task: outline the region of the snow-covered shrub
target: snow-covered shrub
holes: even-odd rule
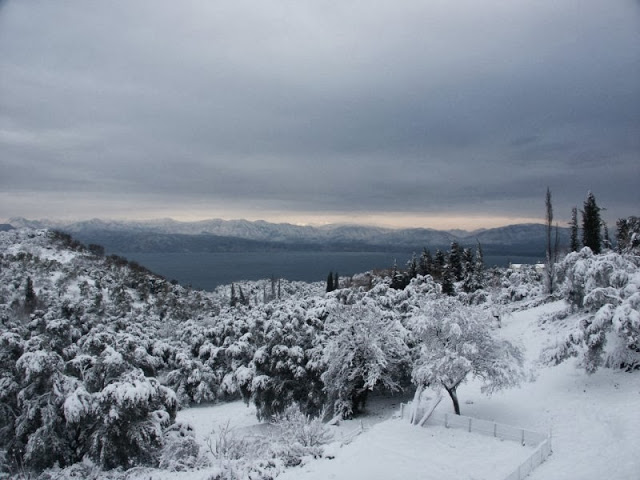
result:
[[[208,366],[196,359],[191,358],[185,352],[180,352],[176,354],[175,363],[176,368],[168,373],[164,383],[175,391],[180,405],[187,406],[193,403],[199,403],[213,400],[217,397],[218,381],[215,375]]]
[[[282,413],[276,415],[274,422],[279,429],[280,433],[280,438],[287,443],[297,443],[304,447],[317,447],[326,443],[332,439],[331,435],[323,421],[324,414],[321,414],[316,417],[312,417],[302,412],[297,404],[292,404],[285,409]]]
[[[64,468],[55,465],[51,468],[46,470],[38,476],[38,480],[122,480],[123,474],[117,471],[106,472],[98,465],[89,458],[85,457],[79,462]]]
[[[89,447],[89,453],[92,458],[105,468],[113,468],[118,466],[129,467],[139,464],[154,465],[158,463],[158,456],[163,445],[163,429],[167,428],[174,421],[177,408],[177,402],[174,392],[160,385],[156,379],[146,377],[139,371],[131,371],[121,376],[119,380],[110,384],[96,395],[96,426],[91,436]]]
[[[164,431],[164,445],[160,453],[159,468],[171,471],[184,471],[204,464],[204,460],[200,454],[200,446],[196,440],[194,430],[191,425],[181,422],[176,422]]]
[[[207,445],[211,454],[218,459],[237,460],[249,456],[249,452],[251,448],[250,442],[246,438],[236,434],[235,430],[231,425],[229,420],[226,423],[218,427],[217,432],[215,429],[210,432],[206,440]]]
[[[501,303],[509,303],[529,298],[539,297],[543,294],[544,288],[542,274],[538,271],[534,265],[519,265],[521,266],[506,269],[500,277],[500,291],[495,300]]]

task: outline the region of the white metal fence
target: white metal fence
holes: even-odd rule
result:
[[[542,433],[480,419],[458,415],[447,414],[432,414],[425,425],[434,424],[442,425],[448,428],[457,428],[506,440],[517,441],[523,445],[536,447],[531,455],[514,470],[504,480],[522,480],[527,476],[538,466],[545,461],[552,452],[551,436]],[[406,418],[410,405],[401,404],[401,417]],[[414,417],[421,419],[423,412],[418,411]]]

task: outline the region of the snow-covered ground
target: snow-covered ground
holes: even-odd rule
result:
[[[417,427],[399,419],[391,419],[374,426],[348,445],[330,450],[336,459],[323,459],[312,462],[300,468],[290,469],[278,478],[285,480],[319,480],[330,479],[343,480],[358,479],[377,480],[418,478],[426,480],[467,479],[502,480],[530,455],[533,449],[522,446],[516,442],[505,441],[459,430],[437,426],[426,428]]]

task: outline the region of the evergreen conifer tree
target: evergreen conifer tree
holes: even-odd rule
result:
[[[570,225],[570,251],[574,252],[579,250],[578,227],[577,211],[577,207],[573,207],[572,210]]]
[[[245,296],[244,294],[241,286],[239,286],[239,303],[242,305],[249,305],[249,301],[248,300]]]
[[[475,266],[474,261],[473,254],[469,248],[464,248],[462,254],[462,260],[464,280],[463,287],[464,291],[468,293],[475,291],[481,287],[475,285]]]
[[[397,264],[397,260],[394,260],[394,263],[391,275],[391,288],[400,290],[405,288],[407,284],[406,279],[404,274],[398,270]]]
[[[232,283],[231,287],[230,306],[232,306],[232,307],[236,305],[238,300],[237,299],[236,295],[235,288],[234,284]]]
[[[451,266],[448,264],[446,264],[442,274],[442,293],[451,296],[455,295],[455,290],[454,286],[455,278]]]
[[[411,259],[408,263],[408,275],[409,279],[415,278],[418,274],[418,260],[416,255],[414,251]]]
[[[440,281],[442,278],[443,272],[447,261],[445,253],[439,249],[437,249],[434,257],[432,269],[432,275],[435,281]]]
[[[333,289],[335,290],[340,288],[339,277],[338,272],[335,272],[334,276]]]
[[[332,291],[335,289],[334,286],[334,281],[333,272],[329,272],[328,277],[327,275],[326,291],[327,293]]]
[[[30,275],[26,280],[25,291],[24,306],[26,314],[29,315],[34,312],[36,308],[37,300],[32,281]]]
[[[449,256],[449,262],[450,269],[455,281],[461,281],[463,278],[462,251],[460,246],[455,240],[451,244]]]
[[[419,260],[418,271],[419,275],[430,275],[432,272],[432,268],[433,260],[430,251],[425,246]]]
[[[476,251],[475,260],[475,266],[474,271],[476,278],[476,282],[479,286],[480,289],[485,287],[484,261],[483,250],[481,245],[478,240]]]
[[[597,206],[595,197],[592,192],[588,192],[587,198],[584,203],[584,210],[582,211],[583,221],[583,245],[589,247],[595,254],[599,254],[602,250],[601,221],[600,212],[601,208]]]

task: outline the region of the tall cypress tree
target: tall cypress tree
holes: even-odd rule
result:
[[[231,287],[230,306],[235,307],[238,301],[235,290],[235,286],[232,282]]]
[[[35,311],[37,303],[36,295],[33,287],[33,283],[31,277],[27,277],[26,282],[25,289],[24,304],[25,312],[29,315]]]
[[[545,217],[546,223],[546,237],[547,241],[546,250],[545,275],[545,282],[548,294],[554,294],[554,289],[555,265],[551,238],[552,234],[553,212],[550,189],[547,187],[545,199],[545,207],[546,213]]]
[[[570,251],[574,252],[579,250],[580,246],[579,248],[578,230],[577,207],[572,208],[571,220],[569,224],[570,226]]]
[[[602,250],[601,221],[600,212],[601,208],[597,206],[596,200],[594,195],[592,192],[588,192],[587,198],[584,203],[584,210],[582,211],[583,221],[583,245],[589,247],[595,254],[599,254]]]
[[[333,272],[329,272],[327,279],[326,288],[326,292],[330,292],[334,290],[334,281]]]
[[[476,283],[481,286],[479,287],[483,289],[485,285],[484,264],[484,257],[482,248],[480,243],[478,240],[477,245],[475,259],[475,269]]]

